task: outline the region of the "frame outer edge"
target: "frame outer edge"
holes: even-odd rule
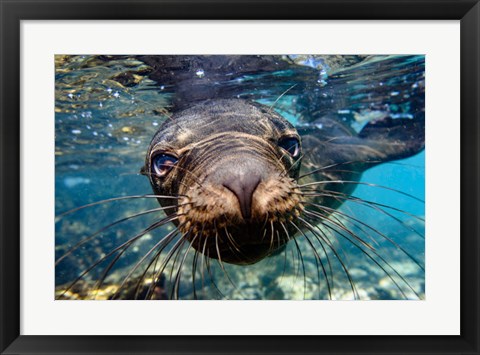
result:
[[[477,3],[463,18],[461,22],[461,132],[463,140],[461,150],[461,255],[461,332],[462,336],[476,354],[480,354],[480,315],[479,311],[480,287],[480,223],[478,206],[480,199],[480,122],[480,3]],[[475,169],[467,170],[470,163]],[[472,285],[471,280],[476,280]]]
[[[1,56],[0,115],[0,161],[2,167],[0,171],[0,231],[1,235],[0,242],[1,257],[0,272],[0,290],[1,294],[0,309],[1,317],[0,330],[0,352],[20,336],[20,220],[20,181],[19,158],[20,112],[20,77],[19,72],[20,44],[19,29],[20,23],[18,15],[12,11],[12,4],[1,1],[0,5],[1,19],[1,37],[0,50]]]
[[[261,19],[278,20],[287,20],[291,19],[302,20],[335,20],[339,19],[348,20],[401,20],[405,19],[416,20],[458,20],[474,6],[478,0],[318,0],[160,0],[6,0],[0,0],[15,7],[24,19],[65,20],[133,20],[179,19],[234,20],[257,20]]]
[[[20,117],[20,18],[42,19],[47,18],[62,18],[65,14],[65,9],[55,16],[53,8],[60,2],[39,0],[35,3],[30,1],[15,3],[11,1],[0,0],[1,35],[0,40],[0,162],[1,166],[0,173],[0,257],[0,312],[1,316],[0,331],[0,353],[5,354],[32,353],[51,353],[59,351],[58,346],[49,342],[59,340],[63,337],[48,337],[20,336],[20,271],[20,243],[19,204],[20,190],[19,149],[17,140],[20,135],[20,123],[16,118]],[[462,90],[461,103],[463,120],[461,130],[467,143],[462,144],[462,218],[462,232],[468,232],[469,242],[462,241],[462,283],[461,287],[462,313],[461,324],[463,343],[454,353],[479,354],[480,345],[479,308],[479,259],[480,253],[478,240],[480,228],[478,205],[480,189],[479,143],[480,131],[479,117],[480,55],[480,4],[473,1],[458,1],[457,13],[463,11],[461,38],[461,51],[462,57],[461,86]],[[65,1],[63,5],[79,5],[80,1]],[[71,337],[70,352],[78,338]],[[469,164],[474,164],[475,170],[465,170]],[[444,18],[454,18],[455,14],[444,14]],[[41,6],[43,10],[36,14],[34,9]],[[71,13],[66,18],[75,18],[79,16]],[[144,348],[140,353],[152,353]],[[445,348],[442,353],[453,353]],[[465,120],[469,120],[469,128],[465,124]],[[198,18],[202,15],[197,15],[190,18]],[[470,71],[465,71],[465,64]],[[59,352],[69,351],[64,348]],[[106,1],[98,1],[105,5]],[[473,308],[466,309],[466,305]],[[90,18],[97,16],[92,14]]]

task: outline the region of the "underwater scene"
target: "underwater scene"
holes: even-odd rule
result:
[[[68,55],[55,55],[55,300],[425,300],[425,55]]]

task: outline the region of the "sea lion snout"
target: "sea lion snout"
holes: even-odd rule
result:
[[[223,181],[223,186],[232,192],[237,197],[242,215],[245,220],[250,219],[251,215],[251,211],[252,197],[257,187],[261,181],[261,177],[257,174],[253,175],[238,174],[238,175],[229,177],[224,183]]]
[[[227,195],[233,194],[236,200],[234,204],[238,204],[239,211],[244,220],[249,220],[252,216],[252,207],[253,195],[255,194],[260,183],[269,177],[275,169],[257,158],[245,153],[240,153],[236,152],[237,159],[233,160],[226,155],[225,157],[226,161],[221,160],[215,166],[213,174],[206,179],[211,183],[218,186],[222,186],[228,190],[223,193]]]
[[[229,181],[229,187],[206,181],[200,185],[193,186],[185,197],[180,200],[178,211],[179,228],[187,237],[197,251],[204,252],[211,258],[220,258],[224,262],[236,264],[249,264],[257,262],[287,243],[290,238],[295,234],[295,230],[291,228],[291,224],[300,214],[304,207],[300,191],[294,180],[286,176],[279,175],[267,177],[262,180],[258,175],[245,175],[238,179]]]
[[[193,186],[180,201],[179,214],[179,222],[184,225],[183,229],[187,231],[193,227],[195,231],[203,230],[204,234],[213,233],[217,229],[253,225],[264,226],[267,223],[276,223],[294,218],[303,207],[299,189],[296,184],[291,178],[278,175],[261,178],[257,175],[248,175],[235,180],[230,180],[228,186],[210,182],[205,182],[201,185]],[[241,240],[248,242],[257,238],[251,233],[247,236],[242,236]],[[263,233],[263,227],[258,229]]]

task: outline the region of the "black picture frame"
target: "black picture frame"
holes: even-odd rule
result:
[[[0,276],[1,295],[0,312],[1,317],[0,348],[2,354],[194,354],[268,354],[319,353],[352,354],[363,353],[372,354],[387,353],[480,354],[479,301],[479,226],[478,210],[479,192],[479,127],[480,5],[477,0],[298,0],[257,1],[241,0],[230,1],[212,0],[168,0],[116,1],[0,0],[1,22],[0,155],[1,159],[0,180],[1,211],[0,218],[0,249],[1,253]],[[420,20],[461,20],[461,335],[455,336],[214,336],[20,336],[20,146],[20,21],[25,20],[77,20],[81,19],[97,20],[192,19],[227,20],[250,19],[291,19]]]

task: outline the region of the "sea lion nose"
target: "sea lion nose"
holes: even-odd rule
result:
[[[247,175],[233,176],[225,182],[224,181],[222,185],[235,194],[239,202],[240,208],[242,215],[245,220],[249,219],[251,217],[251,213],[252,197],[254,192],[259,184],[261,180],[261,176],[254,174]]]

